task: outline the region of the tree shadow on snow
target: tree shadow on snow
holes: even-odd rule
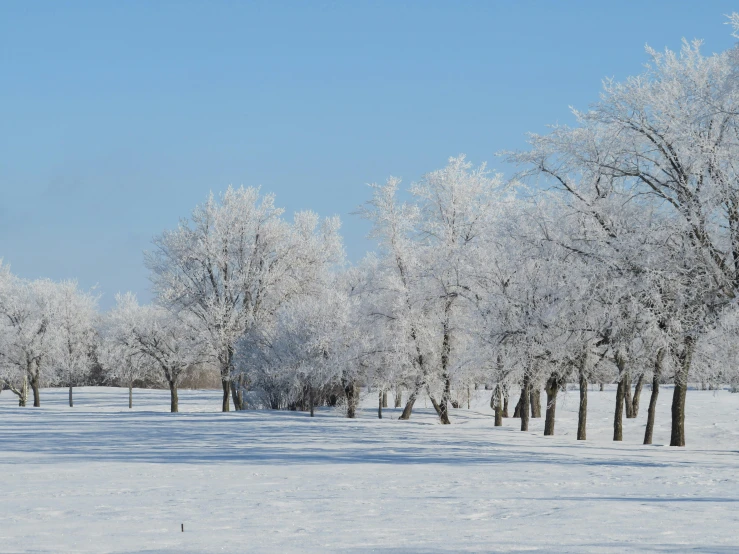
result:
[[[688,463],[682,460],[659,461],[636,452],[622,451],[616,459],[611,455],[595,455],[596,450],[546,443],[540,445],[512,444],[496,441],[489,429],[483,427],[471,433],[457,433],[453,426],[443,426],[421,422],[385,422],[379,425],[377,420],[349,420],[326,414],[313,418],[292,412],[256,411],[222,413],[100,412],[57,413],[52,411],[23,409],[0,425],[0,443],[4,452],[24,453],[24,463],[54,463],[73,461],[172,463],[222,463],[288,465],[372,463],[433,465],[438,464],[519,464],[525,472],[527,464],[556,464],[590,466],[625,466],[647,468],[663,468]],[[15,463],[13,457],[0,458],[0,463]]]

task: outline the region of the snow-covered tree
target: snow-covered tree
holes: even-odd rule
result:
[[[696,342],[705,331],[713,327],[722,307],[735,301],[739,285],[739,192],[735,161],[738,150],[737,117],[739,113],[739,90],[736,79],[736,57],[732,50],[706,57],[700,51],[700,42],[685,43],[680,53],[648,51],[652,61],[645,73],[621,83],[606,80],[600,101],[587,112],[575,112],[578,127],[555,127],[549,135],[531,137],[532,150],[511,157],[547,179],[568,201],[575,213],[590,221],[591,245],[604,246],[600,251],[591,246],[585,255],[604,261],[604,265],[630,274],[641,291],[642,310],[652,310],[646,290],[648,284],[669,283],[669,298],[662,304],[672,309],[671,322],[657,320],[658,327],[668,331],[669,352],[673,359],[675,389],[672,408],[672,445],[684,446],[685,394]],[[637,214],[634,229],[614,226],[614,221],[623,221],[623,212]]]
[[[217,357],[223,388],[222,411],[230,410],[229,391],[240,408],[237,386],[231,382],[236,343],[253,327],[272,317],[280,305],[309,286],[324,266],[339,261],[343,252],[338,232],[339,222],[336,217],[321,221],[311,212],[299,212],[291,225],[282,218],[283,210],[275,207],[273,195],[261,196],[257,188],[230,188],[218,198],[211,195],[205,203],[194,210],[189,220],[183,220],[177,229],[163,233],[154,239],[156,249],[147,255],[146,263],[150,270],[159,303],[174,312],[192,314]]]
[[[128,387],[128,397],[129,409],[133,408],[133,386],[135,381],[140,380],[157,379],[159,366],[155,359],[143,352],[136,342],[132,340],[128,340],[127,335],[130,331],[130,320],[120,317],[121,313],[117,309],[103,317],[100,328],[101,342],[99,349],[99,359],[108,382],[116,382],[124,384]],[[132,305],[135,301],[131,295],[123,295],[116,298],[119,306],[127,304]]]
[[[54,299],[56,290],[55,284],[48,280],[27,281],[12,275],[7,267],[0,265],[0,374],[4,385],[19,397],[19,405],[25,406],[27,399],[27,388],[29,383],[33,393],[33,407],[40,407],[40,390],[42,379],[49,377],[51,359],[56,347],[56,337],[54,331],[55,303]]]
[[[189,314],[178,315],[164,308],[154,305],[140,306],[133,294],[116,295],[116,305],[109,314],[107,335],[110,342],[120,347],[127,357],[142,356],[158,368],[158,377],[169,386],[171,397],[171,412],[178,412],[178,384],[183,374],[195,365],[213,356],[207,343]],[[147,363],[141,359],[141,365]]]
[[[64,281],[55,285],[55,318],[53,326],[56,347],[52,355],[58,379],[69,386],[69,406],[73,408],[73,387],[80,378],[88,372],[94,360],[93,354],[97,339],[96,333],[97,305],[98,298],[91,293],[80,290],[76,281]]]
[[[412,203],[399,203],[396,198],[400,180],[391,177],[384,186],[373,185],[373,198],[363,207],[362,215],[373,223],[372,236],[378,240],[381,251],[381,266],[376,272],[377,281],[374,292],[378,308],[371,313],[396,329],[399,343],[397,364],[410,372],[409,397],[400,419],[408,419],[418,395],[424,388],[443,423],[450,423],[448,414],[453,378],[464,368],[465,315],[468,309],[461,306],[474,297],[474,268],[479,259],[479,248],[490,228],[502,213],[504,196],[501,176],[489,174],[484,165],[476,169],[461,156],[450,160],[446,168],[426,174],[421,181],[411,186]]]

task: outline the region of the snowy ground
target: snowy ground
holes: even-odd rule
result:
[[[488,405],[490,392],[481,391],[471,410],[453,410],[453,426],[438,426],[430,409],[421,404],[410,422],[397,421],[398,410],[385,410],[385,420],[376,420],[375,393],[368,397],[358,420],[345,420],[336,411],[322,410],[312,419],[305,414],[267,411],[220,414],[218,391],[180,391],[181,414],[168,414],[168,391],[135,391],[135,410],[128,411],[126,389],[89,388],[76,390],[76,407],[67,408],[65,390],[42,390],[43,408],[15,408],[15,398],[6,391],[0,397],[0,552],[198,553],[203,552],[498,552],[536,550],[544,552],[739,552],[739,393],[690,391],[688,395],[687,449],[668,448],[670,388],[662,390],[654,446],[641,446],[649,392],[645,391],[638,420],[625,420],[624,443],[611,443],[611,415],[615,391],[590,392],[588,442],[575,441],[577,391],[561,397],[555,437],[542,437],[543,420],[532,420],[531,433],[516,431],[520,421],[508,418],[502,428],[494,428]]]

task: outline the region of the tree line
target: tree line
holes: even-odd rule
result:
[[[345,260],[338,218],[322,219],[308,210],[287,220],[272,196],[254,188],[231,188],[210,197],[176,228],[157,236],[145,258],[156,299],[142,306],[131,293],[117,295],[115,308],[100,314],[94,293],[79,290],[75,282],[28,281],[13,275],[7,265],[0,265],[0,380],[25,406],[29,385],[38,407],[41,382],[69,383],[72,405],[72,384],[95,364],[129,387],[139,378],[158,379],[170,388],[172,412],[178,411],[177,387],[183,376],[197,367],[213,368],[222,380],[222,411],[255,407],[314,410],[314,406],[344,404],[348,416],[354,418],[361,384],[377,388],[379,417],[391,392],[406,421],[420,396],[428,397],[443,425],[451,422],[450,408],[479,386],[489,387],[497,427],[508,414],[509,394],[520,393],[514,413],[527,431],[531,414],[540,415],[542,389],[546,396],[545,435],[554,434],[558,391],[574,380],[581,390],[577,439],[586,440],[588,384],[617,383],[613,439],[622,440],[622,417],[636,417],[643,384],[652,385],[644,443],[651,444],[660,384],[672,381],[671,446],[685,446],[685,403],[689,380],[713,387],[739,384],[737,360],[739,269],[739,49],[704,56],[699,42],[685,43],[679,52],[647,50],[651,61],[643,73],[622,82],[606,81],[599,101],[584,112],[574,111],[574,126],[554,126],[546,134],[530,135],[528,150],[501,153],[520,169],[511,180],[457,156],[404,189],[397,177],[371,186],[368,200],[356,213],[370,222],[378,249],[353,265]]]

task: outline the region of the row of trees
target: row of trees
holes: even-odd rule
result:
[[[0,263],[0,390],[9,389],[18,396],[20,405],[24,407],[28,398],[29,384],[32,391],[34,406],[40,406],[39,390],[42,381],[69,384],[69,405],[73,405],[72,387],[82,375],[88,371],[94,356],[97,310],[97,298],[92,294],[81,291],[73,280],[57,283],[47,280],[27,281],[10,274],[9,267]]]
[[[660,383],[673,381],[671,445],[685,445],[685,404],[689,378],[715,384],[736,380],[737,296],[739,289],[739,98],[737,49],[704,57],[698,43],[685,43],[680,53],[648,51],[652,61],[644,73],[621,83],[606,81],[600,101],[587,112],[575,112],[576,126],[554,126],[548,134],[530,136],[530,150],[505,154],[521,171],[509,182],[460,156],[401,192],[398,178],[371,187],[372,197],[358,213],[371,222],[379,250],[352,267],[345,263],[338,220],[303,211],[288,222],[272,197],[252,188],[231,189],[196,208],[189,219],[154,239],[155,249],[146,255],[156,299],[152,306],[140,306],[132,295],[120,295],[112,312],[94,319],[95,298],[70,283],[24,282],[3,269],[0,287],[0,361],[4,383],[23,399],[22,382],[30,382],[38,406],[38,387],[44,367],[72,376],[94,357],[128,382],[148,371],[161,377],[172,391],[172,411],[177,411],[177,383],[194,366],[215,367],[223,385],[222,411],[245,408],[249,398],[275,409],[306,408],[343,401],[353,418],[361,383],[377,386],[380,411],[391,389],[408,420],[420,395],[428,396],[442,424],[450,424],[450,409],[461,392],[487,383],[492,389],[491,405],[501,426],[511,389],[521,390],[518,411],[524,431],[542,388],[546,393],[546,434],[553,434],[558,391],[570,380],[580,383],[579,439],[586,439],[588,382],[618,382],[614,420],[614,441],[622,438],[621,417],[635,415],[643,383],[652,383],[644,443],[651,443]]]

